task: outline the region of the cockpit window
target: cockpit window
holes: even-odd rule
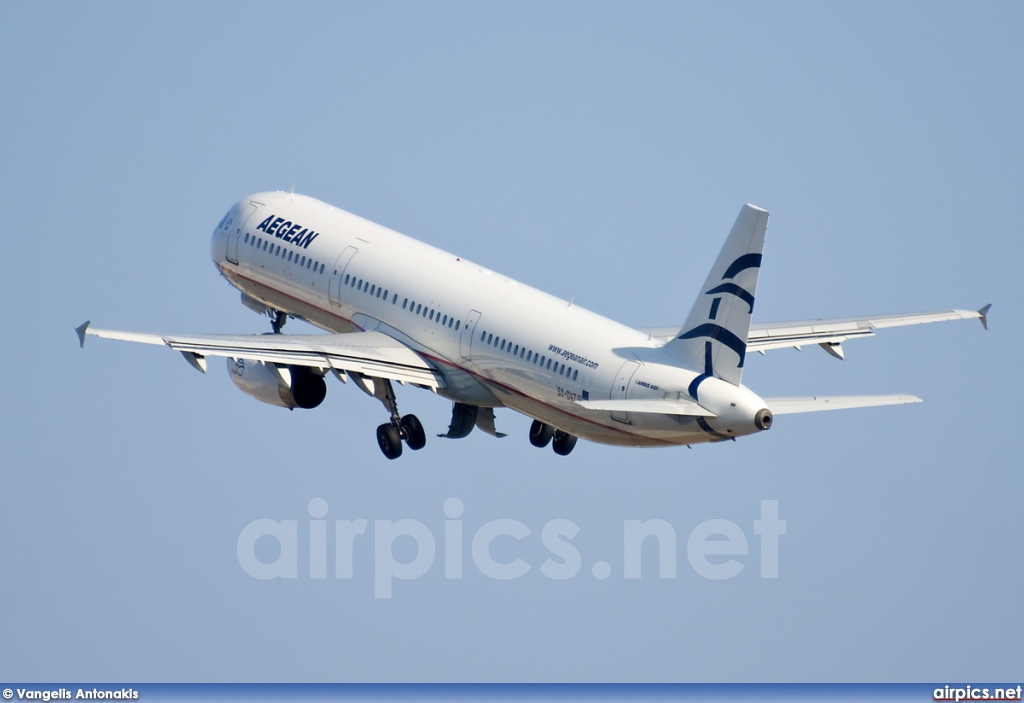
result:
[[[228,220],[229,220],[230,211],[224,215],[218,226],[218,229],[222,229],[229,224]]]

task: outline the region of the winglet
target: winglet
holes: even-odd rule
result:
[[[86,333],[91,321],[87,320],[87,321],[75,328],[77,334],[80,341],[80,347],[84,349],[84,344]]]
[[[987,315],[992,305],[991,304],[987,304],[978,311],[980,321],[986,331],[988,330],[987,321]]]

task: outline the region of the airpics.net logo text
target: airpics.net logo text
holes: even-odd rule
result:
[[[445,579],[463,579],[467,541],[471,565],[483,576],[497,580],[513,580],[524,576],[535,566],[508,549],[535,535],[528,525],[506,517],[467,528],[462,519],[465,505],[457,498],[449,498],[443,505],[444,517],[440,542],[427,524],[415,519],[377,520],[370,521],[366,519],[327,520],[329,505],[323,498],[313,498],[308,505],[309,519],[301,531],[306,544],[300,544],[300,520],[255,519],[243,528],[237,540],[237,559],[243,570],[254,579],[298,579],[300,574],[300,545],[309,562],[301,570],[311,579],[327,579],[330,564],[335,580],[356,578],[356,551],[371,549],[375,599],[392,598],[395,580],[410,581],[426,575],[434,565],[440,548]],[[685,555],[692,570],[701,577],[715,581],[733,578],[746,567],[752,552],[746,532],[736,523],[723,519],[708,519],[695,526],[686,538]],[[641,579],[645,544],[650,558],[655,550],[659,579],[675,579],[677,574],[678,538],[675,528],[668,521],[656,519],[624,519],[622,527],[622,578]],[[569,519],[553,519],[544,524],[539,533],[540,543],[547,553],[536,570],[551,580],[567,580],[580,574],[584,559],[573,541],[582,529]],[[779,578],[779,538],[786,534],[786,521],[779,518],[778,500],[761,500],[760,516],[752,521],[762,580]],[[606,561],[595,561],[589,570],[594,578],[604,580],[612,576],[612,566]],[[333,551],[328,548],[329,524],[333,523]]]

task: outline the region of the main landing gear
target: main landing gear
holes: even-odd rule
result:
[[[382,379],[374,379],[378,392],[374,394],[379,398],[391,414],[391,421],[380,425],[377,429],[377,439],[379,447],[386,458],[393,460],[401,456],[403,449],[402,444],[403,440],[412,451],[423,449],[426,443],[425,433],[421,423],[415,415],[409,414],[403,417],[399,415],[396,398],[390,380]]]
[[[529,438],[532,445],[539,448],[546,447],[550,442],[555,453],[564,456],[570,454],[576,445],[577,437],[556,429],[538,420],[534,420],[530,429]]]

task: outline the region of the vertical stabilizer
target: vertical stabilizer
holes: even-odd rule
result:
[[[691,386],[690,395],[695,398],[700,381],[707,377],[716,377],[735,385],[740,385],[746,351],[746,345],[755,298],[769,212],[748,204],[743,207],[680,332],[664,349],[683,365],[704,372]]]

